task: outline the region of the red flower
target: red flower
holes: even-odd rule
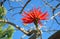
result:
[[[27,23],[25,24],[31,23],[37,21],[38,24],[39,22],[41,26],[43,24],[39,21],[42,20],[47,20],[48,18],[47,19],[48,13],[47,12],[43,13],[42,12],[41,10],[34,8],[34,9],[28,12],[24,12],[23,16],[25,17],[23,18],[22,19],[23,23]]]

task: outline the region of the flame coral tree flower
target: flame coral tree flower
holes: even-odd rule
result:
[[[42,12],[40,9],[39,7],[39,9],[33,8],[32,10],[28,12],[24,11],[23,15],[24,17],[22,19],[23,23],[29,24],[27,23],[34,23],[37,27],[38,22],[41,26],[42,25],[41,20],[47,20],[48,19],[47,16],[48,18],[48,13],[47,12],[43,13]]]

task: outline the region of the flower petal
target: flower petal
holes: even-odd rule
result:
[[[47,20],[48,18],[47,19],[48,13],[46,12],[40,16],[40,20]]]

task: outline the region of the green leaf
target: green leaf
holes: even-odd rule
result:
[[[3,30],[1,29],[0,35],[0,39],[5,39],[6,36],[6,39],[12,39],[12,36],[14,31],[14,27],[11,25],[9,25],[8,28],[7,28]]]
[[[9,39],[6,37],[2,37],[4,38],[0,38],[1,39]]]
[[[0,21],[0,27],[2,27],[7,23],[1,23]]]
[[[2,29],[6,23],[0,23],[0,34],[2,31]]]
[[[8,29],[7,33],[8,37],[12,37],[12,35],[14,31],[14,27],[11,25],[10,24],[8,28],[7,31]]]
[[[3,30],[2,32],[2,29],[0,29],[0,39],[2,35]]]
[[[6,15],[6,11],[5,7],[1,6],[0,7],[0,19],[2,19],[4,18],[2,17]]]

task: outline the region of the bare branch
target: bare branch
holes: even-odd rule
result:
[[[22,13],[24,9],[31,0],[28,0],[23,7],[22,6],[18,7],[12,7],[9,1],[10,0],[8,0],[9,6],[12,8],[7,11],[9,11],[17,8],[23,8],[17,13],[13,14],[13,16],[19,13],[21,14]]]
[[[22,8],[20,7],[12,7],[12,8],[8,10],[8,11],[18,8]]]
[[[42,39],[41,31],[37,32],[36,30],[31,31],[33,32],[33,35],[28,39],[37,39],[39,37]],[[30,31],[30,33],[31,33],[31,32]]]
[[[58,4],[57,4],[56,8],[51,10],[54,10],[52,11],[54,16],[54,12],[60,5],[60,3]],[[60,26],[60,22],[58,22],[58,20],[54,17],[54,18],[58,25],[59,24]]]
[[[2,0],[4,1],[0,2],[0,6],[4,5],[2,4],[7,0]]]
[[[58,6],[54,7],[47,2],[48,1],[43,0],[43,1],[46,5],[50,6],[51,9],[52,7],[53,16],[54,16],[54,12],[60,5],[60,3],[56,5]],[[54,18],[58,25],[59,24],[60,26],[60,24],[56,18],[54,17]]]
[[[50,6],[50,8],[54,9],[54,7],[47,2],[48,1],[42,0],[45,4],[46,5]]]
[[[31,35],[34,36],[29,38],[30,39],[35,38],[39,38],[37,37],[41,36],[41,31],[37,32],[37,30],[27,31],[26,32],[23,28],[19,27],[17,27],[19,26],[14,24],[14,23],[9,22],[6,20],[0,20],[0,22],[5,23],[11,24],[12,25],[16,28],[21,31],[25,34],[29,36]],[[40,38],[42,39],[42,37]],[[33,34],[34,35],[32,35],[32,34]]]
[[[9,22],[6,20],[0,20],[0,22],[9,24],[13,26],[19,30],[21,31],[28,36],[33,35],[31,34],[36,33],[36,30],[28,31],[27,31],[15,24],[11,22]],[[39,33],[40,32],[42,31],[37,32]],[[40,33],[40,34],[41,34],[42,33]]]
[[[22,28],[15,24],[11,22],[9,22],[6,20],[0,20],[0,22],[4,23],[8,23],[8,24],[12,25],[19,30],[20,30],[25,34],[29,36],[30,35],[35,31],[28,32]]]
[[[20,12],[20,15],[24,9],[31,0],[28,0]]]
[[[56,17],[59,13],[60,15],[60,12],[55,13],[57,14],[53,14],[55,15],[51,17],[51,19],[55,19],[53,18]]]
[[[55,8],[56,9],[52,9],[53,15],[54,13],[54,12],[60,5],[60,3],[58,4],[57,5]]]

